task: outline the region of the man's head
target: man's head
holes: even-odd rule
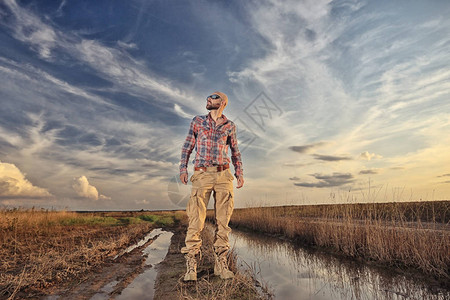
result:
[[[226,106],[228,102],[228,98],[226,94],[219,92],[216,91],[209,96],[207,98],[207,103],[206,108],[209,110],[218,110],[218,113],[222,113]]]

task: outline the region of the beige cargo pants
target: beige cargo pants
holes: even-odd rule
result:
[[[212,192],[215,202],[214,207],[215,211],[216,229],[214,243],[214,248],[230,248],[228,236],[232,229],[228,226],[233,210],[234,204],[233,182],[234,176],[229,169],[217,172],[217,168],[208,166],[207,171],[200,170],[194,172],[190,179],[192,186],[191,195],[186,210],[189,220],[189,224],[185,241],[186,246],[181,249],[181,253],[187,253],[196,254],[199,252],[202,242],[200,234],[204,227],[208,203]]]

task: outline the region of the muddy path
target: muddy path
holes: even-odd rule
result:
[[[186,269],[184,256],[180,251],[184,244],[186,230],[184,226],[161,229],[155,229],[146,236],[146,240],[142,241],[132,249],[122,251],[122,255],[106,263],[95,272],[91,272],[79,282],[75,282],[55,290],[48,296],[41,298],[47,300],[64,299],[88,299],[92,300],[113,299],[117,300],[152,299],[164,300],[189,299],[263,299],[258,293],[255,287],[255,283],[251,274],[244,270],[238,270],[235,258],[230,260],[231,268],[235,274],[235,278],[228,280],[223,280],[214,275],[213,238],[213,230],[208,225],[202,233],[203,244],[202,249],[202,256],[198,262],[198,282],[184,282],[183,279]]]
[[[154,250],[152,247],[162,235],[169,233],[160,229],[154,229],[138,243],[124,250],[116,257],[108,261],[101,267],[87,275],[79,281],[70,283],[66,286],[54,289],[50,295],[43,298],[47,300],[60,299],[90,299],[94,300],[101,299],[118,299],[122,298],[124,293],[136,280],[141,275],[153,268],[156,278],[156,265],[151,263]],[[169,239],[175,233],[180,234],[181,230],[178,228],[171,231]],[[167,245],[165,250],[158,252],[163,252],[162,261],[167,251]]]

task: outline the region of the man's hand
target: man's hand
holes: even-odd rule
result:
[[[180,174],[180,181],[184,184],[186,185],[188,181],[188,175],[187,173],[184,173]]]
[[[244,180],[243,176],[241,176],[237,178],[237,184],[236,188],[240,188],[242,187],[244,183]]]

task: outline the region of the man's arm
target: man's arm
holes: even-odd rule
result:
[[[236,178],[243,177],[243,169],[242,164],[241,155],[238,148],[238,144],[236,136],[236,127],[234,124],[230,137],[231,158],[234,166]]]
[[[191,154],[194,147],[195,147],[195,143],[197,134],[197,129],[195,125],[195,116],[194,118],[191,122],[190,126],[189,131],[184,144],[182,148],[181,154],[180,167],[180,175],[185,174],[187,174],[187,167],[190,155]]]

